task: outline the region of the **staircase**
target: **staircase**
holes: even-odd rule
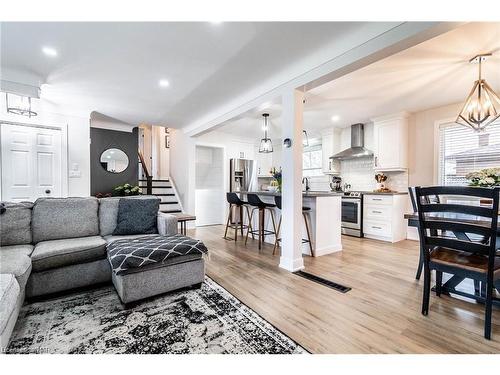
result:
[[[169,213],[181,213],[182,211],[178,198],[175,192],[169,179],[151,179],[152,187],[152,191],[150,195],[158,196],[161,200],[160,205],[160,212]],[[143,194],[147,194],[147,179],[140,179],[139,182],[139,186]]]

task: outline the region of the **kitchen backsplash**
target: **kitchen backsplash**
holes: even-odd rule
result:
[[[351,191],[372,191],[376,189],[375,172],[373,169],[373,158],[364,158],[360,159],[345,160],[341,162],[341,168],[342,186],[346,183],[351,184]],[[388,177],[386,184],[387,187],[395,191],[406,192],[408,188],[408,172],[384,172]],[[330,190],[330,185],[329,185],[331,177],[327,175],[309,177],[309,179],[311,190],[318,191]]]
[[[361,159],[341,160],[341,170],[342,184],[347,183],[351,185],[351,190],[360,191],[371,191],[376,189],[375,172],[373,169],[373,162],[372,158],[363,158]],[[397,191],[406,192],[408,188],[408,172],[383,172],[388,178],[384,185],[392,190]]]

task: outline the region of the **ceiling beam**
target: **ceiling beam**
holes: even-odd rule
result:
[[[235,101],[232,110],[222,109],[190,124],[183,129],[188,136],[197,136],[215,129],[224,123],[266,102],[276,101],[284,93],[292,89],[309,90],[359,69],[401,51],[416,45],[453,29],[464,24],[457,22],[404,22],[358,45],[303,73],[288,80],[280,85],[263,90],[262,94],[251,97],[243,97]]]

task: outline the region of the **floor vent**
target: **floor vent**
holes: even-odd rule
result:
[[[338,291],[342,293],[346,293],[352,289],[350,288],[328,280],[318,276],[302,271],[298,271],[293,273],[296,275],[302,277],[315,282],[323,285]]]

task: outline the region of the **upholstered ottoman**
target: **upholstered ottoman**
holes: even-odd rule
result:
[[[207,249],[201,241],[177,234],[172,236],[147,236],[130,239],[115,240],[107,245],[107,254],[112,270],[112,281],[121,300],[125,304],[186,287],[193,286],[200,286],[204,279],[205,272],[203,255],[207,253]]]

